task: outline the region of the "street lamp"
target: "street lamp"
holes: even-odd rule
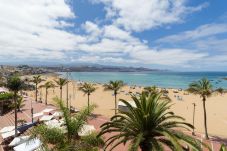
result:
[[[193,130],[192,135],[195,135],[194,128],[195,130],[194,126],[195,114],[195,108],[196,104],[195,103],[191,103],[193,104]]]
[[[32,102],[32,98],[31,101],[31,112],[32,124],[33,122],[33,109]]]

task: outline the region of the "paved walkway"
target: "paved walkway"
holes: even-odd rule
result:
[[[22,111],[17,112],[18,120],[25,120],[26,122],[30,122],[32,121],[31,114],[31,104],[32,106],[34,111],[33,112],[34,114],[40,112],[46,108],[56,108],[52,105],[48,105],[46,106],[45,104],[34,102],[36,101],[31,101],[31,99],[26,97],[24,98],[24,102],[25,106],[20,110]],[[13,126],[14,124],[14,110],[10,112],[9,112],[3,116],[0,116],[0,129],[7,126]],[[0,151],[3,151],[2,147],[2,137],[0,137]],[[33,119],[35,120],[34,121],[38,119],[38,117],[37,117]]]

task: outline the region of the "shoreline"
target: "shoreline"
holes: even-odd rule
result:
[[[193,107],[192,103],[196,103],[195,122],[195,131],[203,134],[203,113],[201,97],[190,94],[186,94],[184,90],[180,91],[177,89],[167,89],[165,89],[169,91],[168,95],[171,99],[174,105],[173,105],[170,110],[186,119],[186,122],[192,123],[192,115]],[[226,108],[227,104],[227,94],[223,94],[225,95],[220,95],[214,96],[208,99],[207,102],[208,129],[208,132],[212,135],[218,136],[220,137],[227,138],[227,131],[226,133],[227,125],[227,112]],[[90,98],[91,104],[96,104],[97,108],[94,110],[94,114],[98,114],[110,118],[114,113],[114,99],[112,91],[104,91],[102,84],[96,84],[97,90],[91,94]],[[70,80],[69,87],[69,104],[70,104],[77,109],[81,109],[82,107],[87,105],[87,96],[78,90],[77,80]],[[135,93],[143,91],[143,87],[138,87],[138,86],[133,89],[128,85],[123,87],[118,96],[118,99],[124,99],[129,101],[131,100],[129,92]],[[59,87],[48,90],[48,102],[54,104],[52,100],[55,97],[59,97]],[[45,89],[43,88],[39,90],[38,99],[42,99],[43,103],[45,100]],[[45,75],[47,74],[41,76],[47,79],[45,80],[52,81],[60,76],[58,75]],[[66,100],[66,86],[63,86],[63,100]],[[33,92],[29,92],[29,96],[34,97],[34,90]]]
[[[158,72],[143,72],[139,73],[131,72],[124,73],[112,72],[70,72],[69,79],[77,81],[85,81],[91,83],[97,83],[104,84],[110,81],[111,80],[123,80],[127,85],[132,86],[137,86],[144,87],[151,86],[155,85],[160,88],[177,89],[187,89],[189,84],[194,81],[197,81],[204,77],[208,76],[207,77],[211,82],[214,88],[218,88],[223,87],[221,88],[227,89],[227,81],[223,78],[227,76],[227,72],[220,72],[223,74],[217,75],[209,74],[205,76],[205,72],[201,72],[198,74],[193,74],[196,72],[165,72],[168,74],[162,74]],[[56,74],[60,74],[60,76],[66,78],[66,72],[59,72]],[[183,73],[193,73],[191,74],[181,74]]]

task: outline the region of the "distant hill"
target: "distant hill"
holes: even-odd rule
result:
[[[99,65],[95,64],[97,65],[80,65],[74,66],[70,65],[68,66],[63,66],[55,67],[57,66],[42,67],[56,72],[88,72],[137,72],[154,71],[160,71],[156,69],[152,69],[141,67],[132,67],[116,66],[111,66]]]
[[[56,63],[50,62],[52,63],[41,63],[35,62],[31,63],[15,63],[15,62],[11,64],[2,64],[5,66],[9,65],[16,68],[14,69],[17,70],[24,71],[33,73],[36,73],[38,69],[40,73],[41,72],[83,72],[139,72],[158,71],[162,71],[157,69],[153,69],[142,67],[132,67],[118,66],[102,65],[98,64],[94,64],[84,63],[86,64],[79,63],[75,64],[77,63],[72,64],[66,63],[62,64]]]

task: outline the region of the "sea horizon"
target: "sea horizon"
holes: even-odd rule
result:
[[[73,80],[96,83],[101,83],[103,84],[108,82],[111,80],[120,80],[124,81],[124,83],[128,85],[145,86],[149,86],[154,85],[158,87],[165,88],[177,88],[186,89],[191,82],[197,81],[201,79],[202,78],[206,78],[212,82],[213,88],[217,88],[221,87],[226,89],[227,87],[227,80],[222,79],[227,77],[227,72],[207,71],[200,71],[202,72],[194,71],[150,71],[148,72],[68,72],[70,73],[68,78],[72,80]],[[66,73],[67,72],[59,72],[57,73],[66,78],[67,78]]]

